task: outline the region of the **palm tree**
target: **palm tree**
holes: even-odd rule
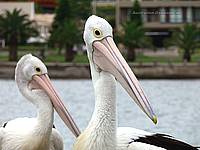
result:
[[[195,49],[199,48],[200,46],[200,31],[197,27],[196,25],[192,24],[185,24],[184,27],[176,31],[174,31],[171,38],[166,40],[166,45],[169,46],[175,46],[179,47],[179,48],[184,50],[183,59],[185,61],[190,62],[191,60],[191,56]]]
[[[131,22],[129,22],[124,25],[124,35],[122,41],[127,48],[127,60],[130,61],[135,61],[136,59],[136,54],[135,49],[137,48],[152,47],[151,40],[151,38],[150,38],[145,35],[145,31],[143,27],[143,26],[136,24],[138,23]]]
[[[15,9],[11,12],[7,10],[0,16],[0,35],[5,39],[9,49],[9,60],[12,61],[17,61],[17,54],[18,44],[19,44],[26,41],[29,37],[33,36],[37,36],[38,34],[37,30],[33,27],[33,21],[30,21],[27,14],[22,14],[22,11],[19,9]]]
[[[145,35],[145,31],[143,27],[142,17],[140,12],[142,11],[140,4],[138,0],[135,0],[133,4],[133,6],[129,15],[129,20],[125,23],[123,27],[124,31],[124,36],[122,36],[122,41],[127,48],[127,60],[130,61],[135,61],[136,59],[136,54],[135,49],[138,48],[148,47],[152,47],[152,42],[151,38]]]
[[[134,22],[139,25],[143,25],[142,18],[142,13],[141,15],[142,9],[140,5],[140,2],[138,0],[134,0],[133,4],[133,8],[132,6],[131,11],[129,15],[131,23],[132,22]]]

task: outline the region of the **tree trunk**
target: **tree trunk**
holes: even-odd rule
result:
[[[45,48],[41,48],[40,51],[40,59],[44,61],[45,59]]]
[[[184,51],[183,60],[189,62],[191,61],[191,57],[190,50],[186,50]]]
[[[133,61],[133,63],[136,59],[136,53],[134,48],[128,48],[127,55],[127,61]]]
[[[58,53],[56,54],[61,55],[62,53],[62,47],[60,43],[58,46]]]
[[[74,58],[75,52],[71,49],[73,49],[73,45],[66,45],[65,50],[65,61],[68,62],[72,62]]]
[[[9,48],[9,61],[17,61],[17,45],[13,44],[15,45],[10,45]]]

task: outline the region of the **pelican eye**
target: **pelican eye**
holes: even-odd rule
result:
[[[98,29],[94,29],[93,32],[95,37],[100,38],[103,36],[101,31]]]
[[[41,71],[42,70],[38,67],[35,68],[36,72],[40,73]]]

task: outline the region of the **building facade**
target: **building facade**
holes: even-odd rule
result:
[[[135,14],[139,13],[142,14],[142,20],[143,18],[144,27],[149,31],[145,34],[153,38],[154,45],[158,47],[162,47],[163,45],[163,41],[166,37],[170,37],[171,35],[171,30],[177,28],[182,27],[184,24],[189,23],[194,23],[198,25],[200,28],[200,0],[139,0],[142,10],[141,12],[131,12],[131,9],[133,5],[133,0],[98,0],[92,2],[94,7],[94,2],[95,2],[97,6],[101,6],[112,5],[117,8],[116,9],[115,20],[116,18],[116,26],[118,30],[122,24],[127,21],[130,13]]]
[[[125,21],[126,20],[129,13],[141,13],[143,17],[143,21],[146,28],[154,29],[155,28],[159,29],[172,28],[180,27],[182,24],[189,23],[195,23],[199,24],[200,22],[200,1],[198,0],[147,0],[141,0],[140,3],[143,11],[141,12],[130,12],[130,8],[132,7],[132,1],[130,0],[118,0],[119,10],[120,12],[118,17],[119,19],[119,23],[121,23]]]
[[[127,20],[130,13],[141,13],[144,25],[145,28],[149,30],[145,34],[153,38],[154,45],[158,47],[163,47],[164,43],[164,39],[171,36],[171,31],[176,28],[182,27],[184,24],[189,23],[194,23],[200,26],[200,1],[198,0],[140,0],[140,4],[142,9],[142,12],[131,12],[131,8],[133,5],[133,1],[129,0],[117,0],[116,2],[116,6],[118,10],[118,15],[116,15],[116,23],[118,23],[118,27],[124,22]]]
[[[48,13],[54,13],[55,11],[56,5],[57,7],[58,1],[56,0],[29,0],[31,1],[38,5],[39,7],[40,5],[40,9],[41,8],[43,12]]]
[[[0,15],[4,14],[5,10],[11,11],[11,12],[15,9],[19,9],[21,10],[23,14],[27,14],[30,20],[34,20],[35,22],[34,26],[35,25],[39,33],[39,37],[35,38],[30,38],[27,42],[31,43],[36,42],[43,43],[47,41],[50,35],[50,31],[52,23],[54,19],[54,14],[36,14],[35,11],[35,3],[33,2],[0,2]],[[0,47],[3,46],[1,47],[5,46],[5,42],[3,38],[0,34]]]
[[[27,14],[32,21],[34,18],[35,11],[34,8],[34,3],[32,2],[0,2],[0,14],[2,14],[6,11],[4,10],[13,11],[15,9],[21,9],[22,13]]]

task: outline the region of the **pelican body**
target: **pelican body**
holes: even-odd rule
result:
[[[23,96],[33,104],[34,104],[37,109],[37,118],[18,118],[10,121],[3,125],[0,129],[0,150],[63,150],[63,140],[59,132],[53,127],[54,113],[54,109],[56,110],[62,119],[70,129],[75,136],[78,136],[80,131],[74,123],[70,115],[67,110],[64,106],[57,93],[53,87],[47,74],[47,69],[45,65],[37,58],[29,54],[22,57],[17,64],[15,71],[15,79],[18,87]]]
[[[158,134],[149,133],[144,131],[126,127],[121,127],[117,128],[116,107],[116,79],[135,102],[141,109],[156,125],[157,119],[149,102],[143,90],[134,74],[128,65],[115,44],[113,40],[112,29],[110,25],[105,19],[92,15],[86,22],[84,32],[84,40],[86,44],[88,57],[90,65],[93,85],[95,94],[95,106],[93,114],[88,126],[77,139],[74,145],[74,150],[187,150],[195,150],[197,149],[185,143],[179,141],[169,136]]]

